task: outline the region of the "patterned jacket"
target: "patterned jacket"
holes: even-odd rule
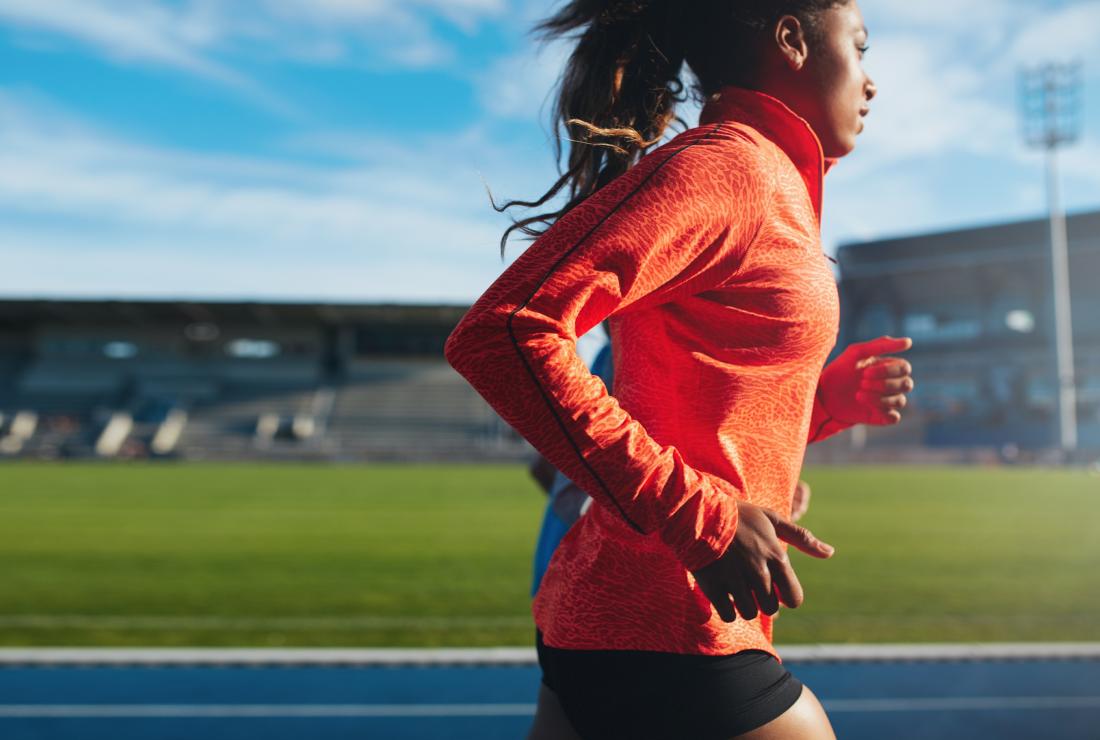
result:
[[[534,602],[534,616],[548,646],[576,649],[637,649],[699,654],[725,654],[752,648],[772,651],[770,617],[723,623],[690,574],[719,557],[731,543],[737,523],[737,499],[788,513],[808,441],[837,431],[815,400],[820,371],[837,338],[839,305],[833,273],[820,245],[820,204],[825,162],[818,139],[807,123],[774,97],[729,86],[707,101],[698,125],[645,155],[639,163],[568,212],[522,254],[472,307],[446,342],[446,357],[510,425],[595,500],[591,510],[566,536],[553,558]],[[576,355],[575,340],[607,317],[613,349],[615,388],[611,396]]]

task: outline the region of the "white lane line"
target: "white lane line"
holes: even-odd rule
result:
[[[0,719],[71,718],[254,718],[277,717],[328,718],[350,717],[371,718],[480,717],[533,716],[536,705],[525,703],[498,703],[494,704],[270,704],[244,705],[220,704],[208,705],[188,704],[80,705],[16,704],[0,705]],[[981,711],[1100,709],[1100,696],[1066,697],[1023,696],[1019,697],[945,697],[827,700],[823,702],[828,712],[845,713],[876,712]]]
[[[0,705],[0,718],[108,718],[223,717],[227,718],[294,717],[465,717],[534,716],[535,704],[520,703],[498,704],[307,704],[302,705],[284,704],[235,705],[229,704],[200,705],[196,704],[136,705],[110,705],[104,704],[82,705]]]
[[[14,665],[210,665],[291,666],[295,665],[416,666],[536,665],[536,653],[532,647],[422,649],[418,648],[165,648],[0,648],[0,667]],[[784,660],[801,665],[828,662],[858,663],[928,661],[1067,660],[1100,660],[1100,643],[948,643],[944,644],[837,644],[778,646]]]
[[[907,644],[835,644],[776,646],[783,660],[801,663],[822,662],[970,661],[995,660],[1025,660],[1100,659],[1100,643],[1053,642],[1049,643],[929,643]]]
[[[353,666],[362,667],[407,666],[421,668],[463,666],[479,667],[496,665],[535,666],[537,662],[534,648],[499,647],[495,648],[449,648],[429,649],[407,648],[91,648],[0,648],[0,666],[167,666],[244,666],[277,668],[291,666]]]
[[[869,712],[933,711],[961,711],[988,710],[997,711],[1053,709],[1100,709],[1100,696],[1063,697],[1039,696],[1022,696],[1018,697],[943,697],[909,698],[855,699],[821,700],[828,712],[846,712],[850,713]]]
[[[318,628],[387,629],[397,627],[432,629],[454,627],[492,627],[533,626],[531,614],[468,614],[436,615],[414,614],[291,615],[139,614],[37,613],[0,613],[0,627],[36,629],[73,628],[178,629],[182,628],[205,629],[314,629]],[[872,624],[920,624],[939,625],[945,622],[984,625],[1014,622],[1032,625],[1039,623],[1092,625],[1095,620],[1092,614],[1060,615],[1056,618],[1041,614],[990,615],[986,614],[911,615],[853,614],[847,612],[843,618],[851,625]],[[832,617],[801,615],[799,619],[806,622],[824,621]]]
[[[196,630],[280,630],[289,631],[327,629],[361,630],[366,629],[384,630],[397,628],[430,630],[464,628],[480,629],[493,628],[535,628],[530,615],[448,616],[400,615],[381,616],[375,615],[342,616],[228,616],[206,615],[100,615],[78,614],[0,614],[0,627],[28,629],[109,629],[142,630],[189,629]]]

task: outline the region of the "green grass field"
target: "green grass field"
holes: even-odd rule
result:
[[[0,646],[449,646],[531,644],[533,627],[528,610],[530,559],[544,501],[520,466],[106,465],[13,463],[0,466]],[[830,562],[793,556],[808,597],[803,608],[783,614],[777,626],[778,642],[985,641],[1100,640],[1100,478],[1078,471],[894,468],[818,468],[805,473],[815,492],[806,524],[838,549]]]

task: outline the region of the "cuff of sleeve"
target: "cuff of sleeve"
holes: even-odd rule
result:
[[[852,424],[838,421],[831,418],[827,418],[819,423],[813,436],[811,437],[810,442],[819,442],[847,429],[854,425]]]
[[[851,427],[854,423],[840,421],[832,417],[821,402],[820,393],[815,393],[811,420],[810,435],[808,439],[810,443],[819,442]]]
[[[696,571],[713,562],[723,555],[733,539],[737,524],[737,498],[714,486],[707,486],[705,490],[700,490],[679,509],[662,530],[662,538],[673,550],[677,557],[687,570]]]

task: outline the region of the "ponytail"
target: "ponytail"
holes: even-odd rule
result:
[[[693,75],[696,98],[702,100],[727,84],[750,86],[766,29],[786,13],[797,16],[813,36],[818,13],[851,0],[568,0],[558,12],[538,23],[533,30],[542,42],[568,36],[577,40],[560,80],[553,122],[559,178],[541,197],[534,201],[512,200],[499,206],[492,200],[493,209],[502,212],[513,207],[540,208],[564,191],[569,197],[562,208],[516,220],[504,231],[499,245],[503,258],[509,235],[517,230],[533,238],[544,232],[554,221],[633,165],[648,149],[659,143],[673,120],[687,127],[676,115],[676,106],[687,99],[681,74],[685,64]],[[566,170],[561,173],[562,137],[569,141]]]
[[[686,98],[680,76],[685,54],[682,43],[680,3],[674,0],[573,0],[533,29],[543,42],[578,32],[577,41],[561,79],[554,117],[554,132],[564,132],[569,144],[566,170],[544,195],[534,201],[513,200],[495,208],[499,213],[514,206],[539,208],[565,190],[569,198],[561,209],[514,221],[502,236],[500,245],[502,257],[510,234],[517,229],[534,238],[562,215],[633,165],[649,148],[659,142],[675,116],[675,106]],[[555,157],[560,164],[562,154],[561,138],[555,137]]]

